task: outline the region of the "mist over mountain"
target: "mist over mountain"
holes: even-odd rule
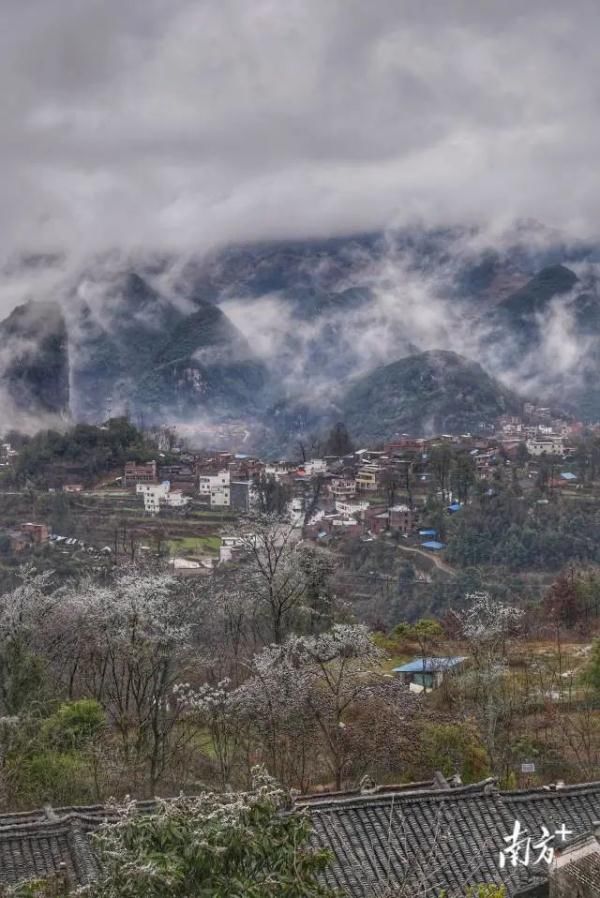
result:
[[[49,378],[45,397],[34,375],[16,399],[10,335],[0,335],[0,371],[6,372],[0,403],[6,421],[32,429],[41,423],[26,417],[34,406],[90,421],[126,411],[138,420],[179,422],[200,433],[234,420],[245,429],[245,445],[271,438],[281,446],[285,429],[321,427],[341,411],[354,379],[410,356],[433,351],[456,352],[520,395],[532,396],[591,421],[600,417],[598,277],[600,221],[596,171],[598,135],[596,7],[589,3],[575,17],[559,3],[505,5],[447,4],[433,12],[424,4],[341,2],[197,4],[191,0],[105,0],[83,6],[60,0],[9,3],[1,62],[8,99],[1,113],[4,141],[0,270],[0,321],[28,303],[56,303],[64,316],[68,345],[57,371],[68,367],[68,404],[58,376]]]
[[[65,320],[59,304],[48,301],[30,302],[15,308],[7,318],[0,323],[0,406],[5,425],[25,418],[34,426],[37,418],[39,427],[46,421],[65,415],[69,408],[69,359],[67,329]]]
[[[600,294],[598,272],[600,255],[593,245],[569,243],[533,223],[516,227],[490,245],[489,236],[474,228],[429,229],[421,227],[341,238],[249,244],[201,255],[108,255],[71,265],[63,259],[26,260],[4,277],[12,301],[24,299],[0,327],[0,349],[5,390],[18,411],[68,409],[74,419],[96,421],[124,412],[142,423],[184,424],[188,432],[240,422],[248,427],[247,446],[283,448],[301,434],[323,430],[340,417],[363,439],[384,437],[398,431],[477,429],[514,405],[514,396],[538,399],[588,420],[600,419],[600,390],[596,384],[600,354]],[[418,377],[450,378],[431,406],[422,403]],[[28,340],[29,362],[16,352],[15,321],[29,322],[18,338]],[[36,375],[37,358],[46,359],[47,379]],[[15,379],[15,358],[23,372],[21,386]],[[451,379],[460,373],[461,388]]]
[[[92,421],[111,414],[130,413],[154,424],[198,413],[230,415],[252,409],[254,396],[265,386],[261,364],[254,361],[245,339],[216,305],[201,301],[170,301],[137,272],[126,272],[113,277],[110,271],[108,279],[86,280],[78,286],[72,299],[74,314],[71,336],[74,360],[71,382],[71,407],[75,416]]]

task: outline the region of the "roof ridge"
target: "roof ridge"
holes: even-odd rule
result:
[[[575,794],[579,793],[592,792],[600,790],[600,781],[593,781],[588,783],[566,784],[558,786],[555,784],[548,784],[520,790],[499,790],[500,797],[507,797],[515,799],[522,797],[536,797],[534,796],[547,797],[548,795],[565,794]]]
[[[0,839],[14,835],[22,837],[25,833],[63,831],[70,830],[75,822],[74,818],[69,816],[52,820],[45,818],[20,824],[0,825]]]
[[[313,796],[297,796],[294,802],[294,807],[313,807],[317,809],[326,806],[341,806],[346,807],[356,803],[362,805],[379,802],[387,798],[391,798],[399,800],[419,798],[424,800],[430,798],[441,798],[450,799],[473,795],[485,796],[489,794],[497,794],[496,788],[491,792],[490,787],[495,787],[498,779],[492,776],[476,783],[450,788],[439,787],[428,789],[418,788],[410,789],[410,784],[406,790],[395,790],[392,785],[386,792],[384,786],[381,791],[367,792],[354,791],[330,794],[321,799],[318,793]]]
[[[47,821],[55,817],[62,820],[74,815],[92,818],[117,813],[119,808],[126,802],[124,798],[122,802],[88,805],[69,805],[56,808],[48,805],[23,811],[9,811],[0,814],[0,830],[13,825],[22,827],[27,825]],[[157,801],[172,801],[177,797],[171,797],[163,799],[157,797],[150,799],[134,799],[136,808],[149,809],[156,806]]]

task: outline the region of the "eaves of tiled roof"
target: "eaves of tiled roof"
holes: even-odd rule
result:
[[[329,849],[334,859],[325,876],[329,886],[340,888],[349,898],[381,898],[389,887],[397,898],[436,898],[444,888],[449,898],[463,898],[467,885],[482,882],[505,883],[509,898],[513,898],[547,879],[547,866],[537,865],[499,868],[499,853],[518,818],[525,832],[539,839],[542,824],[552,832],[564,825],[575,838],[590,831],[600,816],[600,782],[557,788],[548,787],[516,792],[498,792],[492,779],[470,786],[435,788],[433,782],[394,787],[375,787],[361,791],[296,798],[295,807],[309,812],[313,822],[313,845]],[[99,805],[90,807],[64,808],[0,815],[0,884],[11,884],[63,870],[74,883],[85,884],[97,876],[98,866],[89,837],[102,823],[117,819],[117,810]],[[150,801],[136,804],[140,812],[151,812],[157,803]]]
[[[388,890],[395,894],[433,898],[445,889],[448,897],[463,896],[468,885],[482,882],[504,884],[510,898],[547,880],[548,868],[544,862],[535,864],[538,852],[533,850],[529,866],[499,866],[499,852],[506,847],[505,837],[512,833],[515,820],[520,820],[524,831],[538,841],[543,824],[552,833],[563,825],[577,835],[588,832],[600,815],[600,783],[512,792],[500,792],[488,781],[479,785],[450,789],[425,789],[333,797],[329,800],[299,800],[295,806],[307,808],[313,822],[315,846],[329,849],[334,857],[325,879],[330,886],[339,888],[351,898],[377,898]]]
[[[91,845],[90,835],[104,823],[117,819],[117,812],[111,808],[99,805],[84,807],[69,807],[0,815],[0,884],[14,885],[25,880],[45,877],[59,872],[67,876],[72,885],[82,885],[94,880],[99,872],[98,862]],[[141,812],[153,810],[155,802],[138,802],[137,807]]]

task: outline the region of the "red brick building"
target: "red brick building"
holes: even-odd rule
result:
[[[146,463],[137,463],[131,460],[125,464],[124,472],[123,485],[127,487],[135,486],[139,483],[158,483],[157,462],[154,460]]]

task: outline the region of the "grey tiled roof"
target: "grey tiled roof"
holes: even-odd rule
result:
[[[446,888],[449,898],[464,895],[466,885],[484,881],[505,883],[510,898],[524,888],[547,879],[546,865],[499,869],[498,854],[516,819],[537,841],[542,823],[552,832],[563,824],[577,836],[590,831],[594,821],[600,819],[600,783],[516,792],[497,792],[491,780],[477,785],[455,788],[433,788],[433,783],[413,784],[402,788],[374,789],[369,792],[302,797],[296,800],[296,807],[309,809],[314,825],[314,845],[330,849],[335,857],[326,877],[328,884],[342,889],[351,898],[382,898],[388,885],[396,889],[406,883],[408,898],[437,898],[439,891]],[[74,883],[88,883],[99,871],[89,837],[103,822],[116,819],[116,812],[101,805],[0,815],[0,883],[11,883],[64,870]],[[153,810],[156,802],[140,802],[137,806],[142,813]]]
[[[0,881],[7,884],[15,884],[21,881],[46,876],[59,870],[66,873],[72,883],[86,884],[97,875],[98,867],[87,835],[77,819],[67,818],[55,823],[25,823],[0,828]]]
[[[85,884],[94,879],[99,871],[98,863],[92,848],[90,835],[104,823],[117,819],[116,811],[99,805],[79,808],[69,807],[0,815],[0,883],[12,885],[25,880],[48,876],[59,871],[67,875],[72,884]],[[137,803],[137,808],[143,812],[155,808],[155,803],[150,801]]]
[[[499,792],[488,782],[477,786],[452,789],[381,793],[345,798],[340,796],[327,801],[299,800],[296,805],[310,810],[314,828],[314,845],[332,850],[334,860],[326,877],[329,885],[336,886],[353,898],[371,898],[385,894],[386,885],[398,889],[405,885],[407,896],[436,896],[445,888],[449,897],[463,896],[467,885],[480,882],[504,882],[509,897],[547,878],[547,864],[533,864],[539,852],[533,850],[530,866],[499,868],[499,850],[507,846],[503,838],[512,833],[514,821],[520,820],[523,828],[537,842],[544,824],[552,833],[563,824],[576,835],[588,832],[600,815],[600,783],[569,786],[554,790],[547,788],[515,792]]]

